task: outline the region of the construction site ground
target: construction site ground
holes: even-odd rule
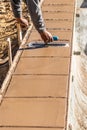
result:
[[[43,47],[39,48],[30,49],[26,44],[24,48],[23,47],[23,52],[14,73],[13,72],[12,78],[9,85],[6,93],[0,107],[0,130],[55,130],[65,130],[66,128],[67,123],[68,105],[69,85],[70,77],[71,59],[73,31],[74,18],[75,2],[74,0],[44,0],[42,7],[43,15],[46,25],[48,31],[52,33],[52,35],[54,35],[59,36],[59,40]],[[41,38],[38,32],[33,28],[28,40],[27,44],[33,41],[39,42],[37,41],[42,42]]]

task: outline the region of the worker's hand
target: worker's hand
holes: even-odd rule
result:
[[[49,34],[49,32],[45,30],[46,31],[40,32],[41,37],[45,43],[52,42],[53,41],[53,37],[52,36],[50,32]]]
[[[27,20],[24,18],[16,18],[16,20],[19,24],[20,22],[21,27],[24,28],[28,27],[28,25],[29,25]]]

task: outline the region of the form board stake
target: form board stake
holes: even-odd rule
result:
[[[9,68],[12,64],[12,53],[11,42],[10,38],[7,39],[8,43],[8,51],[9,63]]]
[[[19,47],[22,42],[22,31],[21,27],[19,23],[17,23],[17,27],[18,35],[18,41]]]

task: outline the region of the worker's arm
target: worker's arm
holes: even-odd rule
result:
[[[41,9],[39,5],[39,0],[26,0],[27,4],[27,6],[29,10],[31,17],[32,20],[34,25],[39,32],[45,29],[45,27],[42,15]],[[22,18],[22,14],[21,1],[23,0],[11,0],[12,7],[14,15],[17,19],[18,20],[20,18]]]
[[[28,9],[30,13],[31,18],[36,29],[37,29],[41,36],[44,41],[52,41],[52,35],[48,32],[46,30],[44,22],[42,15],[41,8],[39,4],[39,0],[26,0],[26,2]],[[26,20],[22,18],[22,13],[21,4],[21,0],[11,0],[12,7],[14,14],[15,18],[16,16],[17,21],[21,22],[19,23],[24,23],[26,26],[28,24]]]
[[[11,2],[13,12],[15,17],[17,18],[21,18],[22,16],[22,11],[21,4],[21,0],[10,0]]]
[[[32,20],[34,25],[39,32],[43,31],[44,29],[45,31],[45,27],[44,20],[43,20],[41,8],[39,2],[40,4],[39,0],[27,0],[27,4],[31,17]]]

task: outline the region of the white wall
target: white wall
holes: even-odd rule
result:
[[[70,86],[69,99],[69,106],[68,117],[68,121],[67,130],[87,130],[87,11],[86,7],[85,9],[80,8],[78,12],[79,13],[78,17],[75,18],[74,34],[73,37],[73,46],[72,59],[71,76]],[[83,2],[82,0],[77,0],[76,8],[79,8]],[[87,0],[85,1],[87,4]],[[75,50],[75,54],[73,54],[74,52]],[[72,82],[72,78],[73,76],[73,80]],[[77,11],[76,12],[77,14]]]

